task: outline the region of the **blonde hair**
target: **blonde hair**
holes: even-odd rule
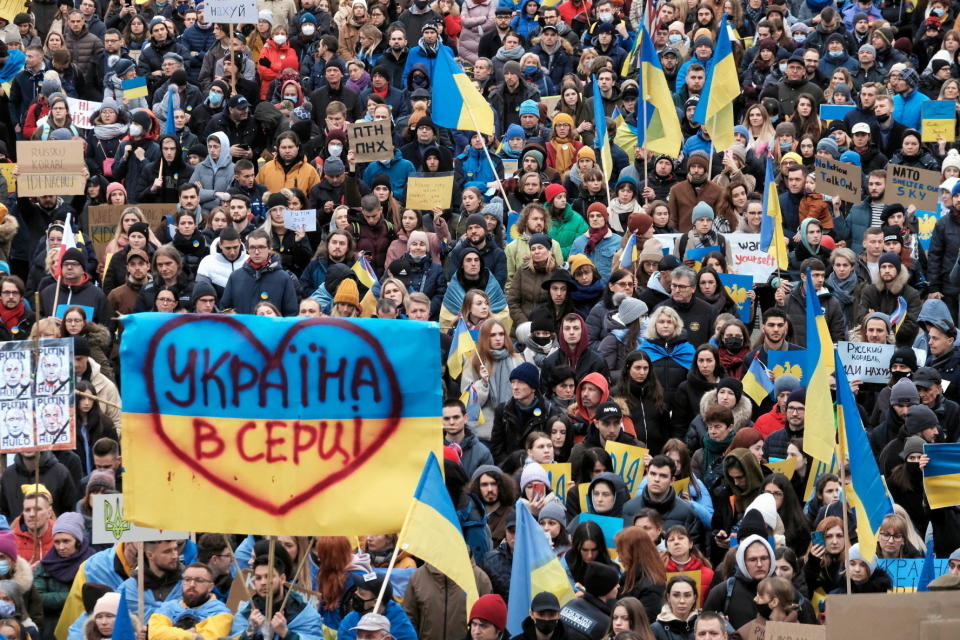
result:
[[[684,328],[684,323],[677,312],[673,308],[667,307],[657,307],[650,315],[644,334],[645,338],[651,340],[659,338],[656,328],[657,321],[661,315],[666,315],[674,322],[675,328],[673,334],[668,337],[675,338],[680,337]]]

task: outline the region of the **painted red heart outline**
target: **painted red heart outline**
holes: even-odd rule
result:
[[[284,515],[312,498],[321,491],[346,479],[365,464],[390,438],[399,426],[403,407],[403,400],[396,374],[379,341],[366,330],[346,320],[334,318],[315,318],[298,322],[285,333],[273,353],[269,352],[258,338],[244,325],[230,316],[205,316],[202,321],[226,324],[244,338],[249,346],[257,350],[263,358],[266,367],[273,369],[296,334],[309,327],[320,325],[333,326],[350,333],[368,345],[376,356],[386,375],[390,398],[390,410],[385,424],[373,442],[364,449],[350,464],[326,477],[280,504],[276,504],[255,495],[246,489],[235,487],[200,464],[189,454],[181,449],[165,432],[154,385],[154,363],[160,344],[166,335],[185,324],[195,322],[196,317],[182,316],[168,322],[151,338],[144,361],[144,375],[150,406],[153,431],[174,455],[195,472],[226,492],[245,501],[249,505],[271,515]]]

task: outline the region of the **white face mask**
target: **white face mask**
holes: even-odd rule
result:
[[[330,156],[338,157],[342,153],[343,147],[340,145],[328,145],[328,152]]]
[[[143,129],[141,125],[135,123],[130,125],[129,132],[132,137],[138,137],[142,135]]]
[[[315,28],[313,24],[309,23],[306,23],[301,26],[301,33],[308,36],[315,34]]]
[[[281,46],[285,44],[287,40],[287,36],[282,34],[278,34],[274,36],[273,35],[273,39],[276,44]]]
[[[287,96],[283,99],[295,103],[298,101],[298,98],[295,94],[294,96]]]

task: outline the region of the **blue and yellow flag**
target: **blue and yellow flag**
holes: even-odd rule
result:
[[[753,309],[753,302],[748,295],[753,288],[753,275],[747,275],[723,273],[719,273],[719,279],[727,294],[737,305],[739,319],[746,324],[749,324]]]
[[[765,187],[762,204],[763,216],[761,220],[760,249],[775,256],[778,269],[789,269],[789,262],[786,241],[783,230],[778,190],[776,182],[772,157],[768,157],[765,174]]]
[[[894,329],[895,334],[898,332],[907,316],[908,304],[906,300],[903,296],[899,296],[897,300],[897,307],[891,315],[890,318],[890,322]]]
[[[606,182],[610,181],[612,175],[613,165],[612,154],[608,132],[604,106],[596,76],[592,76],[593,97],[594,121],[595,132],[594,143],[595,148],[599,150],[601,168],[604,174]]]
[[[833,457],[836,447],[836,429],[829,377],[834,371],[833,344],[827,327],[823,309],[815,288],[809,268],[805,276],[806,298],[806,347],[808,362],[815,364],[807,386],[805,413],[804,451],[819,460],[827,462]]]
[[[148,96],[147,80],[145,76],[139,76],[134,78],[122,81],[123,98],[129,100]]]
[[[468,389],[464,391],[460,398],[466,409],[466,417],[469,422],[485,425],[486,421],[479,398],[479,395],[472,384]]]
[[[124,510],[130,520],[155,528],[220,532],[242,531],[263,535],[352,535],[398,532],[427,453],[439,450],[437,426],[441,412],[440,353],[435,324],[369,319],[312,318],[144,313],[123,318],[125,342],[121,345],[123,449],[127,466],[124,477]]]
[[[952,506],[960,505],[960,443],[950,443],[946,444],[924,444],[924,453],[931,459],[923,469],[924,487],[929,506],[934,509]]]
[[[743,378],[742,382],[743,390],[758,406],[774,392],[774,384],[767,374],[767,373],[759,359],[755,357]]]
[[[490,105],[479,92],[460,66],[452,57],[448,48],[440,46],[433,76],[432,97],[433,104],[443,107],[433,109],[432,118],[437,125],[448,129],[478,131],[486,135],[494,135],[495,131],[494,113]]]
[[[707,255],[713,252],[723,252],[720,246],[708,246],[706,247],[690,248],[686,249],[683,259],[688,260],[694,260],[693,270],[699,272],[702,267]]]
[[[850,469],[850,486],[846,493],[856,517],[861,554],[867,562],[874,557],[877,544],[876,535],[885,517],[893,512],[893,504],[880,473],[858,410],[855,398],[838,354],[833,353],[836,372],[837,402],[836,417],[840,435],[841,457],[848,456]],[[807,450],[806,438],[811,426],[810,408],[812,388],[807,393],[804,446]],[[830,399],[828,390],[825,398]]]
[[[469,551],[460,526],[459,519],[446,487],[439,463],[435,454],[431,452],[428,456],[397,542],[399,548],[429,563],[467,593],[466,611],[470,609],[479,596]]]
[[[377,280],[376,274],[365,255],[360,255],[350,269],[357,275],[359,282],[369,289],[373,288]]]
[[[631,267],[635,263],[638,258],[637,253],[637,233],[631,233],[628,238],[627,242],[621,250],[620,267],[624,269]]]
[[[734,143],[734,132],[733,101],[741,95],[741,89],[737,69],[732,50],[726,15],[724,15],[718,30],[713,56],[707,65],[706,79],[694,117],[694,121],[701,123],[709,134],[715,149],[722,151],[729,149]]]
[[[656,154],[664,154],[674,158],[679,157],[683,137],[677,112],[660,60],[647,29],[641,24],[637,37],[641,40],[640,51],[640,71],[637,75],[640,98],[637,103],[638,112],[637,117],[638,146]]]
[[[464,360],[476,351],[476,346],[475,341],[464,320],[460,318],[455,328],[448,355],[447,362],[447,367],[450,377],[454,379],[458,378],[462,373]]]
[[[176,126],[174,116],[176,105],[175,97],[177,96],[177,89],[171,84],[168,90],[166,108],[166,118],[165,122],[164,135],[176,135]]]
[[[772,350],[767,352],[767,368],[773,372],[774,381],[783,375],[791,375],[797,378],[802,386],[807,386],[816,363],[810,360],[808,352],[804,350]]]
[[[531,514],[525,501],[517,501],[516,506],[516,535],[513,552],[508,605],[507,628],[511,636],[523,633],[522,623],[529,614],[531,600],[537,594],[543,592],[553,593],[559,600],[561,607],[574,597],[573,590],[565,570],[543,530]]]

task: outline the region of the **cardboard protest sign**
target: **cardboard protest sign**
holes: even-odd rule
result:
[[[956,114],[957,105],[955,100],[932,100],[921,103],[921,116],[922,120],[921,131],[921,142],[936,142],[941,138],[947,141],[953,141],[956,137]]]
[[[783,375],[790,375],[796,377],[802,385],[806,385],[808,379],[816,365],[808,355],[807,350],[772,350],[768,352],[767,369],[772,372],[774,381]]]
[[[924,210],[935,210],[939,195],[939,186],[942,181],[940,172],[914,168],[901,165],[887,164],[887,179],[885,189],[885,202],[898,203],[908,207],[912,205]]]
[[[105,262],[105,249],[114,236],[124,210],[134,206],[143,213],[151,229],[156,229],[165,215],[171,215],[175,213],[177,204],[173,203],[164,204],[110,205],[100,205],[88,207],[88,230],[99,260]]]
[[[446,209],[451,207],[454,177],[452,173],[447,173],[411,176],[408,180],[406,195],[406,208],[420,210]]]
[[[722,249],[717,246],[707,246],[709,247],[690,248],[686,249],[685,254],[681,259],[686,260],[693,260],[694,264],[693,269],[698,272],[702,267],[707,255],[713,252],[718,252],[722,253]]]
[[[689,489],[690,479],[689,477],[672,482],[672,486],[676,494],[681,494]]]
[[[915,210],[918,226],[918,231],[917,238],[923,251],[929,251],[932,238],[932,234],[937,222],[940,218],[939,214],[931,211]]]
[[[387,121],[366,122],[362,121],[348,125],[348,137],[350,149],[355,152],[355,160],[359,163],[391,160],[394,155],[394,149],[391,123]]]
[[[17,141],[18,173],[18,196],[25,197],[48,195],[79,195],[85,192],[86,179],[83,146],[83,142],[79,140],[58,141],[49,140],[45,141]]]
[[[555,95],[551,96],[544,96],[540,98],[540,102],[546,106],[548,114],[552,114],[559,103],[561,96],[559,95]]]
[[[0,343],[0,452],[74,449],[76,445],[75,428],[74,364],[72,339],[47,339],[37,343],[17,340]]]
[[[12,174],[18,165],[15,163],[0,163],[0,172],[6,180],[8,192],[11,193],[16,192],[17,188],[17,184],[16,177]]]
[[[572,480],[572,467],[571,463],[553,463],[540,465],[546,470],[550,487],[553,493],[564,503],[566,499],[568,482]]]
[[[827,160],[816,158],[815,176],[817,192],[834,197],[846,202],[859,203],[862,199],[861,193],[862,187],[862,171],[860,167],[852,163]]]
[[[101,108],[102,102],[95,102],[87,100],[81,100],[70,97],[67,97],[68,107],[71,120],[78,128],[85,129],[93,129],[92,115]]]
[[[432,325],[373,319],[278,318],[243,315],[180,316],[165,314],[134,314],[123,318],[124,334],[120,355],[123,378],[123,448],[125,460],[124,492],[128,519],[144,526],[228,533],[239,530],[262,535],[357,535],[399,532],[428,454],[440,452],[436,432],[441,406],[439,343]],[[401,370],[417,370],[417,375],[401,375]]]
[[[731,266],[737,274],[753,275],[754,284],[766,284],[770,276],[776,269],[776,258],[771,254],[760,249],[760,234],[730,233],[732,234],[724,234],[732,260]]]
[[[91,497],[92,515],[92,543],[97,544],[113,544],[121,542],[139,542],[146,541],[179,540],[189,537],[188,533],[184,531],[179,531],[156,529],[138,526],[125,518],[123,494],[102,494]]]
[[[317,218],[315,209],[292,211],[294,210],[283,210],[285,228],[295,231],[315,232],[317,229]]]
[[[903,640],[907,638],[914,640],[947,640],[957,637],[957,629],[953,628],[951,634],[927,636],[917,633],[921,627],[928,629],[927,622],[945,622],[956,618],[957,606],[957,595],[955,591],[944,592],[881,594],[853,594],[831,595],[827,598],[827,609],[826,640]]]
[[[205,20],[209,23],[236,24],[256,24],[258,20],[258,12],[256,0],[207,0],[205,7]]]
[[[886,570],[891,577],[893,586],[890,592],[899,593],[914,593],[919,582],[924,559],[922,558],[883,559],[877,558],[877,566]],[[949,559],[934,559],[934,575],[939,576],[949,572]]]
[[[613,463],[613,471],[624,481],[631,496],[636,494],[644,474],[644,459],[649,452],[646,448],[610,441],[606,441],[604,448],[610,455]]]
[[[819,116],[821,120],[829,121],[836,120],[843,120],[846,114],[855,109],[857,105],[845,105],[821,104],[819,110]]]
[[[504,176],[509,177],[515,174],[517,170],[519,164],[519,160],[513,159],[503,159],[502,162],[504,169]]]
[[[581,508],[581,512],[584,513],[588,512],[589,508],[588,496],[589,490],[589,483],[580,483],[577,487],[578,492],[579,496],[579,503]]]
[[[826,640],[827,627],[822,625],[785,622],[779,622],[768,620],[765,625],[763,640]]]
[[[889,344],[877,344],[861,342],[848,342],[842,341],[837,343],[837,349],[845,371],[850,379],[856,379],[862,382],[887,384],[890,376],[889,364],[896,346]],[[926,358],[926,354],[923,350],[915,349],[919,366],[924,366]]]

